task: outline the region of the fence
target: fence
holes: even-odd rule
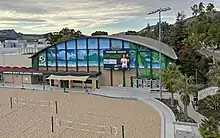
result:
[[[15,104],[28,105],[26,104],[36,106],[49,107],[53,107],[53,102],[51,101],[35,100],[28,100],[21,98],[14,98],[14,102]]]
[[[219,88],[217,87],[210,87],[199,91],[198,94],[198,100],[200,100],[210,95],[215,95],[217,92]]]
[[[120,127],[113,126],[101,125],[92,124],[79,122],[64,120],[56,119],[56,125],[60,127],[71,129],[74,129],[75,130],[88,132],[101,134],[108,135],[117,135],[121,134]]]

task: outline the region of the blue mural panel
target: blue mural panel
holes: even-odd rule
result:
[[[46,52],[45,51],[41,51],[43,52],[39,53],[38,58],[39,62],[39,66],[46,66]]]
[[[57,44],[57,58],[58,66],[66,66],[66,53],[65,46],[65,42],[64,42]]]
[[[68,41],[67,42],[67,49],[76,49],[75,41],[77,40],[70,40]]]
[[[76,50],[74,49],[67,49],[67,58],[68,66],[71,67],[76,67]]]
[[[115,47],[113,46],[118,47],[121,49],[122,49],[122,41],[120,40],[112,39],[111,42],[112,47]]]
[[[76,67],[76,42],[75,41],[77,40],[69,40],[71,41],[67,41],[67,52],[66,50],[67,54],[67,59],[68,67]]]
[[[98,66],[98,57],[99,59],[98,54],[98,50],[89,50],[89,66]]]
[[[52,47],[48,48],[47,56],[48,62],[48,66],[56,66],[56,51],[55,47]]]
[[[135,60],[136,56],[135,58],[136,53],[137,52],[133,50],[129,50],[130,62],[130,68],[135,68],[135,64],[136,58]]]
[[[124,49],[129,49],[130,47],[129,48],[130,43],[128,41],[124,41]]]
[[[105,50],[100,50],[100,57],[99,55],[100,59],[100,66],[104,66],[104,56],[103,51]]]
[[[110,49],[110,44],[109,39],[104,38],[100,38],[100,49]]]
[[[98,39],[96,38],[88,38],[88,49],[98,49]]]
[[[81,50],[83,49],[77,51],[78,57],[78,66],[85,67],[87,66],[87,51],[85,49]]]
[[[79,38],[81,39],[77,39],[77,49],[86,49],[86,39],[84,38]]]

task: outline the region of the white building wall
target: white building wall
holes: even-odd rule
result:
[[[2,54],[0,56],[0,66],[9,66],[24,67],[31,67],[32,65],[30,57],[29,59],[30,55],[22,55],[14,54],[14,55],[12,54],[8,55],[10,54],[6,55]]]

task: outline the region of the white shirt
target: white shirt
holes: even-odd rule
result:
[[[122,67],[123,68],[127,68],[128,59],[127,58],[123,58],[121,59]]]

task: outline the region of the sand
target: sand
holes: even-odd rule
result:
[[[132,100],[113,99],[79,93],[70,93],[68,94],[60,92],[47,92],[41,91],[0,88],[0,137],[3,138],[50,138],[54,137],[65,138],[122,138],[122,125],[124,126],[125,138],[160,138],[161,126],[160,114],[150,105]],[[51,118],[53,115],[54,131],[52,134],[51,124],[52,124]],[[56,114],[55,101],[58,103],[58,114]],[[12,109],[10,107],[10,96],[13,100]]]

